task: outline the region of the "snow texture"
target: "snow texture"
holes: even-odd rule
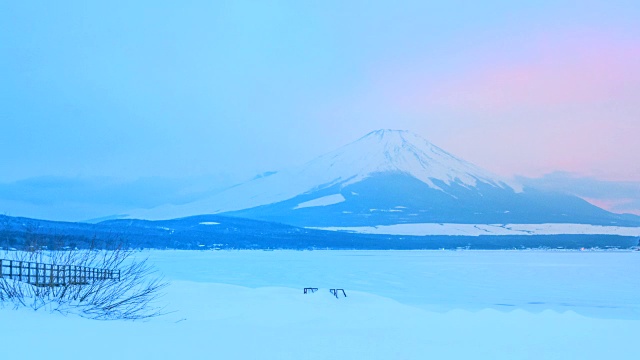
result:
[[[345,200],[344,196],[340,194],[335,194],[333,195],[325,196],[298,204],[294,209],[306,208],[311,207],[324,206],[331,205],[339,203],[346,201]]]

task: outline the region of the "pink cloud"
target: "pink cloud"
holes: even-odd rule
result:
[[[486,47],[479,48],[486,53],[470,54],[466,69],[444,75],[430,72],[428,65],[417,64],[385,70],[376,87],[383,90],[380,96],[400,113],[410,113],[416,117],[448,119],[451,124],[446,137],[434,141],[463,157],[504,175],[538,176],[553,171],[567,171],[603,179],[640,181],[640,168],[637,164],[637,156],[640,152],[640,44],[639,40],[586,32],[580,35],[557,39],[551,34],[538,36],[528,44],[519,44],[519,57],[511,54],[507,44],[499,44],[508,48]],[[415,125],[429,135],[434,120]]]
[[[553,107],[589,103],[599,103],[620,99],[637,98],[640,87],[640,42],[636,40],[613,39],[609,36],[589,33],[556,40],[553,34],[541,35],[525,44],[501,44],[479,48],[479,54],[469,53],[467,66],[452,74],[442,76],[427,69],[429,61],[405,66],[401,69],[393,68],[383,73],[381,82],[388,90],[384,95],[399,105],[417,108],[440,107],[492,112],[496,113],[525,108]],[[510,46],[517,47],[528,55],[514,58]]]
[[[429,94],[426,103],[441,104],[447,106],[462,106],[468,109],[484,110],[496,113],[525,108],[554,107],[590,103],[602,103],[622,97],[633,96],[638,89],[638,74],[629,73],[629,69],[640,65],[640,56],[632,52],[618,54],[622,59],[613,59],[610,53],[605,55],[599,54],[595,48],[593,56],[582,59],[578,58],[572,64],[550,63],[503,66],[487,69],[445,85],[435,94]],[[614,60],[619,60],[617,64]]]

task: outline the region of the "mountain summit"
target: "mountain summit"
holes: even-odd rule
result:
[[[343,187],[358,182],[375,174],[386,173],[401,173],[415,178],[423,182],[433,189],[443,190],[436,182],[447,184],[457,183],[473,187],[479,182],[502,188],[508,188],[507,182],[484,170],[452,155],[412,132],[400,130],[378,130],[370,133],[356,141],[312,161],[302,167],[302,172],[312,175],[316,179],[324,179],[323,183],[342,182]]]
[[[616,224],[622,219],[575,197],[565,195],[542,193],[519,186],[452,155],[410,131],[390,130],[376,130],[351,143],[296,168],[264,175],[225,190],[207,198],[179,206],[166,206],[139,213],[133,216],[150,219],[169,218],[203,214],[220,214],[286,223],[301,226],[364,226],[434,222],[465,223],[469,224],[567,222],[606,224]]]

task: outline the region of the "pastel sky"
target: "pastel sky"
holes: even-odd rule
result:
[[[380,128],[408,129],[452,153],[502,176],[537,178],[559,172],[604,182],[640,183],[640,5],[634,1],[421,1],[365,1],[248,1],[5,1],[0,3],[0,147],[0,183],[14,185],[35,178],[108,178],[134,182],[142,178],[204,178],[243,179],[257,173],[298,165]],[[603,196],[592,201],[611,209],[617,201]],[[640,213],[640,205],[627,211]]]

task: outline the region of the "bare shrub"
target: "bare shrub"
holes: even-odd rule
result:
[[[139,251],[124,248],[124,242],[120,240],[110,240],[100,243],[94,238],[87,249],[69,249],[65,246],[55,249],[38,247],[36,236],[28,234],[32,239],[26,243],[26,249],[5,252],[0,258],[8,260],[58,265],[64,267],[71,267],[75,266],[100,269],[108,273],[118,273],[119,277],[115,278],[93,279],[84,283],[66,282],[38,286],[3,276],[0,280],[0,302],[18,307],[29,307],[35,310],[42,309],[64,313],[75,313],[88,318],[104,320],[117,319],[139,320],[163,314],[163,309],[157,305],[156,301],[161,294],[161,290],[168,285]],[[62,245],[65,241],[57,241]]]

